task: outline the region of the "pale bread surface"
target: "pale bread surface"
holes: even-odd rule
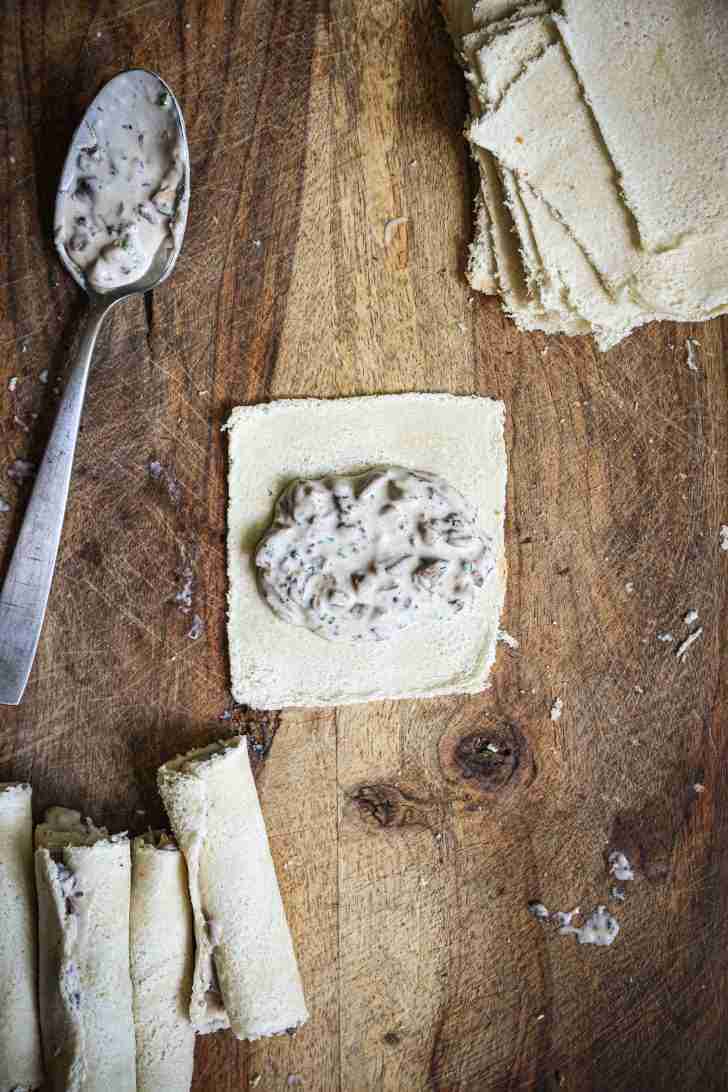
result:
[[[728,187],[726,183],[728,140],[726,73],[728,69],[728,4],[723,0],[638,0],[608,0],[564,0],[560,29],[622,183],[625,199],[635,215],[644,249],[659,250],[677,245],[685,236],[718,232],[728,216]]]
[[[92,846],[70,845],[63,849],[37,848],[35,855],[39,916],[39,990],[42,1034],[46,1073],[52,1092],[136,1092],[135,1052],[129,955],[130,852],[128,839],[118,838],[114,841],[98,841]],[[69,913],[67,900],[61,888],[55,857],[77,877],[84,910],[80,913]]]
[[[504,597],[506,572],[503,539],[506,474],[502,403],[483,398],[433,394],[402,394],[334,400],[296,400],[235,409],[228,423],[230,456],[228,542],[229,592],[229,640],[233,694],[237,701],[258,708],[337,705],[388,698],[425,697],[448,693],[474,693],[484,690],[495,655],[498,625]],[[354,643],[329,642],[306,630],[278,620],[258,591],[253,561],[256,544],[270,521],[274,502],[285,485],[297,478],[356,472],[385,463],[441,475],[477,507],[479,527],[492,538],[497,570],[477,596],[474,606],[449,623],[422,624],[389,640],[362,647]]]
[[[500,165],[496,169],[501,181],[504,201],[512,220],[512,231],[520,241],[519,249],[529,301],[528,305],[521,304],[515,321],[522,323],[520,316],[528,313],[541,315],[541,328],[548,332],[561,332],[571,335],[589,333],[591,328],[569,305],[562,280],[553,266],[549,267],[543,261],[537,239],[521,194],[518,176],[506,166]],[[489,110],[520,75],[528,64],[553,42],[556,33],[553,21],[545,14],[531,17],[505,21],[503,30],[487,40],[486,44],[473,52],[474,78],[478,81],[482,104]],[[506,49],[500,48],[503,42],[509,43]],[[481,148],[480,155],[490,155]]]
[[[484,294],[492,294],[497,288],[495,262],[491,239],[490,218],[484,201],[481,184],[474,203],[474,224],[473,239],[469,246],[469,251],[466,275],[468,282],[473,289]]]
[[[16,1088],[37,1088],[43,1082],[43,1073],[37,991],[37,921],[33,863],[33,845],[31,804],[32,792],[29,784],[0,782],[0,1092],[11,1092]]]
[[[609,289],[617,290],[635,271],[640,259],[634,240],[634,226],[621,198],[613,165],[597,135],[591,114],[582,97],[579,85],[562,45],[557,43],[548,47],[530,63],[522,74],[511,86],[496,109],[482,116],[470,130],[471,139],[491,151],[507,166],[523,175],[574,236]]]
[[[203,1033],[228,1025],[239,1039],[252,1039],[284,1033],[308,1020],[301,980],[269,846],[267,834],[250,766],[246,737],[233,738],[167,762],[158,771],[158,785],[178,844],[186,857],[196,945],[190,1016],[193,1025]],[[221,996],[210,1011],[210,967],[214,964]]]
[[[136,1070],[137,1092],[189,1092],[193,1071],[195,1032],[189,1018],[194,946],[192,916],[184,857],[177,847],[158,848],[153,834],[134,838],[132,845],[132,875],[130,921],[130,963],[136,1048]]]

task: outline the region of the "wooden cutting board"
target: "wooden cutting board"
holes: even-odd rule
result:
[[[198,1042],[195,1092],[290,1088],[350,1092],[725,1089],[728,1058],[727,554],[719,548],[719,527],[728,520],[728,377],[725,322],[693,327],[651,326],[603,357],[589,341],[522,335],[491,300],[471,297],[463,277],[474,189],[462,129],[466,97],[432,0],[191,0],[7,1],[2,7],[0,322],[2,396],[0,494],[12,507],[0,524],[7,561],[28,493],[5,476],[14,459],[39,460],[84,304],[53,254],[50,225],[53,195],[68,140],[90,97],[117,70],[135,64],[159,70],[182,100],[192,148],[193,191],[187,240],[175,277],[146,301],[130,301],[111,315],[97,351],[60,560],[38,658],[23,706],[1,710],[0,777],[32,780],[38,809],[64,802],[114,827],[136,831],[163,822],[154,771],[169,756],[237,729],[252,732],[259,755],[258,784],[312,1011],[312,1023],[294,1037],[246,1046],[223,1034]],[[219,429],[235,404],[285,397],[330,396],[409,390],[472,392],[504,398],[508,411],[508,597],[504,624],[520,647],[500,646],[491,690],[483,696],[258,715],[231,704],[225,644],[225,441]],[[608,899],[607,852],[624,849],[638,870],[617,913],[622,930],[612,948],[582,947],[533,920],[527,902],[589,910]],[[697,609],[704,632],[681,662],[675,654],[688,609]],[[696,337],[697,371],[687,368],[686,338]],[[408,217],[384,246],[386,220]],[[205,627],[198,640],[188,636],[197,616]]]

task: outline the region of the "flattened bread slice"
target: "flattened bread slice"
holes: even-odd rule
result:
[[[570,335],[589,333],[589,326],[569,305],[562,281],[554,268],[547,268],[540,255],[538,242],[521,196],[518,178],[514,172],[490,159],[491,169],[497,171],[507,212],[511,220],[509,227],[512,237],[517,240],[520,261],[524,275],[511,290],[505,306],[519,324],[527,329],[537,328],[550,332],[563,332]],[[488,38],[483,46],[472,53],[473,78],[478,84],[482,105],[487,108],[492,107],[491,94],[501,97],[528,64],[554,40],[555,31],[553,21],[546,15],[507,21],[505,30]],[[503,41],[508,41],[508,47],[504,52],[499,45]],[[483,156],[491,156],[482,149],[475,149]]]
[[[601,350],[607,351],[638,326],[650,320],[653,316],[645,312],[632,298],[626,287],[617,299],[607,292],[580,246],[542,199],[525,182],[521,181],[520,191],[542,255],[555,276],[561,277],[571,307],[587,320]]]
[[[689,236],[719,233],[728,218],[728,187],[726,180],[728,141],[726,73],[728,69],[728,4],[723,0],[701,0],[691,3],[668,0],[611,0],[606,4],[589,0],[564,0],[565,19],[560,21],[560,29],[604,139],[621,178],[625,199],[635,216],[644,248],[653,252],[675,247]]]
[[[329,400],[294,400],[234,409],[228,424],[230,453],[228,538],[229,602],[229,641],[233,695],[240,702],[258,708],[335,705],[398,697],[422,697],[445,693],[478,692],[486,688],[496,649],[498,622],[504,597],[506,572],[503,533],[507,465],[503,433],[504,405],[489,399],[438,394],[405,394]],[[384,464],[441,475],[477,508],[479,529],[492,541],[496,569],[480,590],[474,608],[462,611],[452,623],[423,622],[384,641],[369,643],[364,654],[360,644],[344,641],[330,642],[300,626],[288,624],[275,616],[258,589],[253,558],[257,543],[270,522],[275,499],[293,479],[363,471]]]
[[[39,916],[39,987],[42,1034],[46,1073],[53,1092],[136,1092],[135,1053],[129,956],[130,850],[126,836],[105,837],[106,831],[99,831],[95,842],[77,813],[68,813],[78,817],[78,831],[67,821],[63,830],[52,829],[52,819],[38,829],[35,863]],[[58,843],[62,836],[67,842],[62,848]]]
[[[192,910],[189,898],[186,866],[182,853],[168,836],[161,832],[153,832],[134,839],[132,845],[132,876],[130,926],[130,957],[136,1049],[137,1092],[189,1092],[193,1071],[195,1035],[189,1016],[194,953]]]
[[[0,782],[0,1092],[11,1092],[15,1089],[34,1089],[42,1085],[43,1075],[37,993],[37,923],[33,868],[33,841],[30,784]]]
[[[177,841],[185,857],[193,913],[196,948],[190,1015],[193,1026],[203,1034],[229,1026],[238,1039],[252,1039],[284,1033],[308,1020],[298,966],[270,852],[266,830],[250,766],[246,737],[235,737],[169,761],[158,770],[159,789]]]
[[[634,240],[634,226],[621,199],[613,166],[596,133],[591,115],[583,100],[578,83],[561,43],[547,47],[510,87],[496,110],[485,114],[471,127],[470,136],[473,141],[493,152],[504,165],[519,173],[544,200],[574,237],[590,260],[609,291],[617,291],[634,274],[640,259]]]

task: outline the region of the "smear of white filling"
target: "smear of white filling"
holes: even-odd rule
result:
[[[634,880],[634,872],[626,855],[619,851],[614,851],[609,853],[609,871],[617,880],[622,882]]]
[[[558,931],[562,934],[574,934],[579,944],[592,944],[598,946],[608,946],[612,944],[619,932],[620,928],[618,921],[604,906],[598,906],[586,920],[584,925],[580,927],[565,925]]]
[[[379,467],[359,475],[295,481],[284,492],[276,504],[273,524],[258,544],[255,559],[260,590],[272,611],[283,621],[302,626],[330,640],[383,640],[416,623],[451,619],[471,604],[494,570],[493,544],[478,528],[475,511],[465,498],[444,480],[428,473],[396,467]]]
[[[678,660],[682,660],[685,656],[692,645],[703,634],[703,627],[701,626],[687,637],[684,640],[677,649],[675,654]]]
[[[385,222],[383,240],[385,248],[389,247],[399,226],[409,223],[409,217],[404,216],[392,217]]]
[[[687,359],[686,361],[688,369],[694,372],[698,372],[697,353],[697,348],[700,344],[699,340],[692,338],[687,338],[686,341]]]

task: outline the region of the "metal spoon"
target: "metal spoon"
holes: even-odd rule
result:
[[[116,76],[103,87],[87,111],[71,142],[56,200],[56,225],[62,223],[71,180],[78,175],[80,152],[88,153],[106,106],[106,110],[129,108],[128,122],[133,125],[136,115],[134,103],[141,91],[157,93],[157,105],[167,112],[165,127],[177,137],[172,152],[176,169],[173,213],[166,222],[167,232],[151,262],[135,281],[101,291],[94,289],[69,253],[61,226],[56,228],[56,246],[64,266],[89,296],[89,306],[81,335],[77,361],[72,368],[33,490],[0,596],[0,704],[16,705],[21,701],[35,657],[53,577],[68,495],[72,466],[94,346],[103,321],[112,308],[128,297],[145,293],[157,287],[172,272],[183,242],[189,197],[189,153],[181,108],[167,84],[157,75],[142,69],[131,69]],[[130,277],[128,269],[119,278]]]

